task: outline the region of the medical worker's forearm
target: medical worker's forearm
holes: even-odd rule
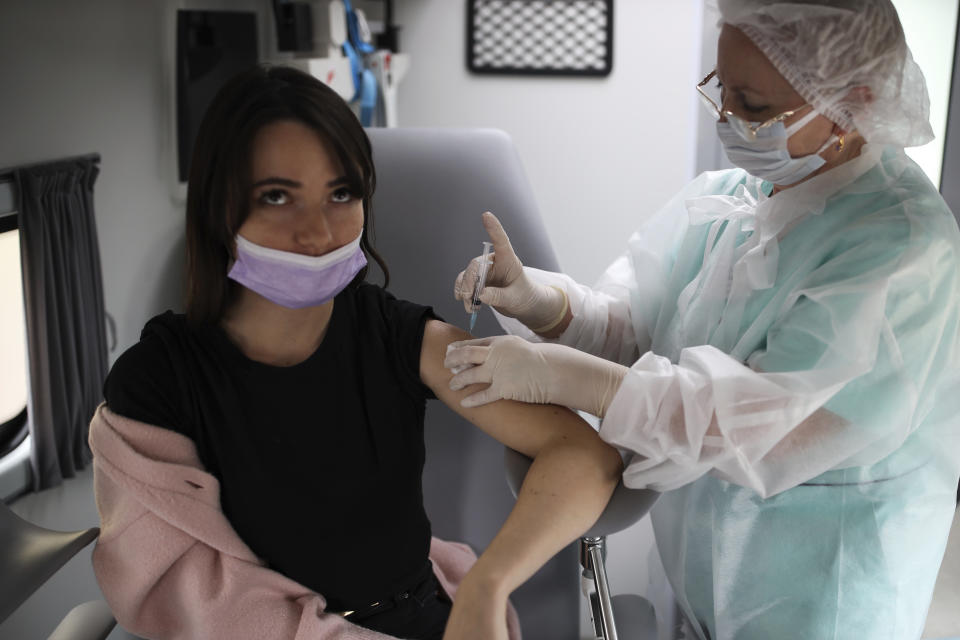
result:
[[[606,414],[599,433],[609,444],[635,453],[635,462],[629,464],[622,477],[629,486],[668,491],[692,482],[709,471],[729,482],[751,489],[766,499],[844,464],[863,447],[863,438],[855,436],[858,425],[822,406],[836,392],[833,384],[821,383],[808,371],[768,373],[746,366],[710,345],[684,349],[677,364],[653,353],[646,353],[625,377]]]

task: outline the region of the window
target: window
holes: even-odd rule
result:
[[[25,437],[26,413],[28,386],[28,372],[25,321],[22,287],[19,242],[19,230],[0,231],[0,351],[3,355],[4,364],[0,370],[0,457],[14,449]]]

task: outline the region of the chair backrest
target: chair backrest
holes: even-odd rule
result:
[[[497,130],[431,129],[369,129],[378,181],[373,203],[375,245],[391,272],[390,291],[401,298],[432,306],[447,322],[466,328],[468,319],[460,302],[453,299],[453,280],[469,259],[479,254],[482,241],[488,240],[479,216],[488,209],[498,215],[525,265],[558,271],[558,265],[516,149],[507,134]],[[504,478],[503,447],[437,401],[428,407],[426,423],[427,461],[424,476],[424,499],[436,536],[467,542],[478,551],[484,549],[502,524],[515,502]],[[527,640],[573,638],[579,623],[579,585],[576,574],[577,552],[573,545],[552,560],[513,596]],[[482,311],[474,332],[478,336],[502,334],[490,311]],[[371,269],[370,281],[380,282],[376,269]]]

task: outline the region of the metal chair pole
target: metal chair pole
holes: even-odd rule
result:
[[[611,598],[604,563],[605,537],[586,537],[581,539],[581,551],[584,556],[584,567],[592,573],[597,597],[595,606],[591,600],[591,615],[594,619],[595,628],[599,631],[601,640],[618,640]]]

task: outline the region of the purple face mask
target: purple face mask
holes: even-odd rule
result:
[[[253,243],[237,234],[236,239],[237,257],[228,274],[229,278],[281,306],[296,309],[323,304],[332,299],[347,286],[367,263],[366,258],[360,246],[362,232],[353,242],[321,256],[309,256],[267,248]]]

